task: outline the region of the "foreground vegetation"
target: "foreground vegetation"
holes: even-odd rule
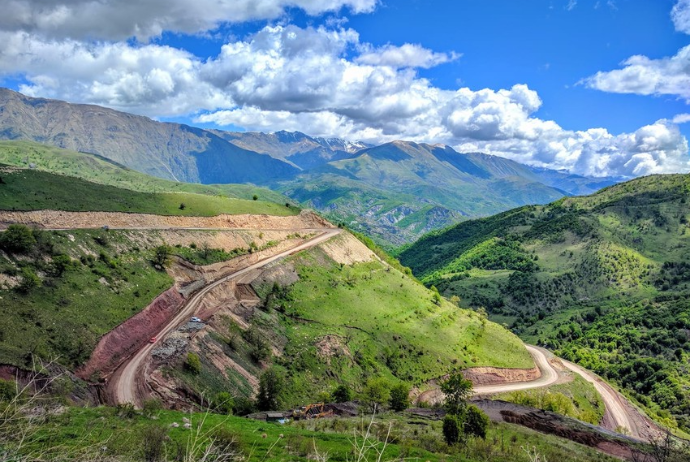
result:
[[[504,323],[525,340],[549,347],[565,358],[577,362],[614,382],[664,424],[690,431],[690,381],[688,372],[690,351],[690,305],[687,301],[690,290],[690,249],[687,202],[690,198],[690,177],[683,174],[642,178],[608,188],[588,197],[563,199],[547,206],[523,207],[488,218],[467,222],[441,232],[431,234],[400,252],[400,260],[428,285],[434,285],[446,296],[458,296],[464,304],[487,310],[493,320]]]

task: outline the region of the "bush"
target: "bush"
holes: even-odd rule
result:
[[[167,267],[170,261],[170,257],[172,251],[170,247],[166,245],[160,245],[154,249],[154,255],[152,261],[153,264],[156,269],[162,270]]]
[[[143,405],[143,411],[145,415],[150,417],[154,415],[163,408],[162,404],[160,400],[155,398],[144,400]]]
[[[155,426],[150,426],[143,429],[142,434],[142,447],[144,459],[147,462],[155,462],[163,460],[165,449],[165,442],[168,438],[166,428],[157,425]]]
[[[218,392],[212,401],[212,405],[214,410],[219,413],[227,415],[232,415],[235,404],[233,397],[230,393],[226,392]]]
[[[489,419],[486,414],[474,405],[469,405],[464,418],[464,433],[467,435],[476,436],[484,439],[486,436],[489,423]]]
[[[67,270],[73,266],[71,258],[69,256],[62,254],[53,257],[52,262],[51,270],[51,274],[56,277],[61,277]]]
[[[17,286],[17,290],[22,293],[27,293],[40,285],[40,280],[33,270],[27,267],[23,267],[21,272],[21,276],[22,280],[19,286]]]
[[[14,399],[17,393],[17,386],[15,381],[9,380],[0,379],[0,402],[8,402]]]
[[[349,402],[352,398],[352,393],[350,388],[345,384],[341,384],[333,391],[332,396],[333,401],[337,403]]]
[[[37,242],[33,232],[26,226],[17,224],[13,224],[8,226],[7,230],[0,235],[0,248],[12,253],[27,253],[33,249]]]
[[[409,394],[410,390],[409,386],[403,383],[401,383],[392,387],[390,394],[390,406],[394,411],[399,412],[403,411],[408,408],[410,403],[409,398]]]
[[[198,375],[201,371],[201,362],[199,356],[193,352],[189,352],[186,359],[185,363],[185,367],[193,374]]]
[[[456,415],[449,414],[444,417],[443,424],[443,433],[445,441],[449,445],[454,445],[460,442],[461,432],[461,423]]]

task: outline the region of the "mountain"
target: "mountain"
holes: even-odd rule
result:
[[[29,140],[77,151],[94,153],[133,169],[158,177],[186,182],[211,183],[259,183],[291,176],[299,170],[295,167],[270,156],[240,148],[207,131],[186,125],[157,122],[148,118],[125,113],[93,105],[71,104],[61,101],[38,98],[31,98],[10,90],[0,88],[0,138],[12,140]]]
[[[398,256],[426,285],[434,285],[446,296],[458,295],[463,303],[487,309],[493,320],[506,323],[526,341],[542,344],[619,384],[654,416],[670,425],[690,431],[690,384],[687,362],[690,357],[690,214],[690,175],[667,175],[641,178],[606,188],[591,196],[566,198],[545,206],[527,206],[482,219],[468,221],[446,230],[431,233],[403,250]]]
[[[76,151],[92,153],[122,166],[164,179],[190,183],[215,184],[243,183],[265,186],[318,210],[332,219],[371,236],[389,248],[408,243],[427,232],[454,224],[465,219],[487,215],[525,204],[546,203],[566,195],[592,192],[596,187],[613,183],[613,179],[593,179],[530,167],[499,157],[478,153],[459,153],[446,146],[436,146],[400,141],[374,146],[332,138],[315,138],[299,132],[243,133],[201,129],[180,124],[162,123],[146,118],[91,105],[71,104],[60,101],[28,97],[8,89],[0,89],[0,139],[31,141]],[[59,168],[60,162],[53,162],[53,168]]]
[[[286,161],[303,170],[307,170],[324,164],[330,161],[339,160],[349,157],[354,153],[370,146],[364,143],[358,142],[353,143],[339,138],[314,138],[300,132],[279,131],[274,133],[248,132],[230,132],[218,130],[208,130],[220,137],[241,148],[269,155],[275,158]]]
[[[564,196],[564,192],[539,182],[537,176],[527,167],[507,159],[481,154],[461,154],[449,147],[396,141],[379,146],[364,149],[344,159],[332,161],[299,175],[294,180],[279,182],[273,187],[291,198],[325,212],[333,219],[387,242],[399,245],[410,241],[426,232],[447,226],[466,218],[492,214],[518,205],[548,202]]]

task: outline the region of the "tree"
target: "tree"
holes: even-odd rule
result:
[[[352,399],[352,393],[350,388],[345,384],[341,384],[333,391],[332,396],[333,400],[337,403],[341,403],[349,401]]]
[[[460,441],[461,433],[461,423],[456,415],[448,414],[444,417],[442,429],[445,441],[448,445],[452,445],[456,444]]]
[[[464,378],[461,370],[457,370],[450,373],[449,378],[440,383],[441,390],[445,395],[445,400],[444,407],[447,413],[455,415],[463,415],[467,405],[466,401],[472,395],[472,382]]]
[[[180,203],[179,208],[179,210],[185,210],[186,206],[186,204],[184,203]]]
[[[390,386],[387,380],[381,377],[382,378],[373,378],[368,380],[363,392],[363,399],[369,406],[372,410],[383,405],[390,400]]]
[[[257,194],[253,195],[253,200],[256,201],[258,200],[258,196],[256,195]]]
[[[279,409],[279,403],[280,395],[284,387],[284,379],[282,375],[273,368],[270,368],[261,375],[259,385],[259,390],[257,396],[257,408],[261,411],[267,411]]]
[[[8,226],[7,230],[0,236],[0,248],[9,252],[16,253],[26,253],[33,249],[37,242],[35,237],[31,229],[24,225],[17,224],[13,224]]]
[[[483,439],[485,438],[489,424],[489,419],[486,414],[474,405],[467,406],[467,409],[464,418],[464,424],[463,429],[465,434],[479,437]]]
[[[403,411],[408,408],[410,403],[409,399],[409,395],[410,389],[408,385],[403,383],[401,383],[392,387],[390,393],[390,406],[394,411],[399,412]]]
[[[172,251],[170,247],[166,245],[160,245],[154,249],[154,254],[152,262],[155,268],[162,270],[169,264]]]

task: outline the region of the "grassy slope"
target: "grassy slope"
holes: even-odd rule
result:
[[[291,258],[282,264],[290,274],[293,268],[299,276],[298,281],[276,292],[273,281],[267,281],[257,286],[257,291],[267,303],[267,307],[253,315],[252,322],[262,339],[271,339],[271,344],[284,346],[281,356],[271,361],[287,377],[287,386],[282,397],[283,408],[311,402],[320,392],[330,392],[341,382],[359,392],[370,377],[385,377],[391,383],[402,382],[421,387],[426,381],[440,377],[456,367],[488,366],[522,368],[529,368],[534,364],[518,338],[494,323],[484,321],[473,312],[460,309],[445,300],[439,305],[432,303],[432,293],[412,278],[395,269],[388,270],[379,262],[342,266],[335,263],[318,248]],[[214,342],[235,362],[254,375],[261,375],[262,367],[250,357],[252,349],[246,335],[242,337],[236,325],[227,319],[227,328],[222,328],[202,341]],[[222,390],[223,382],[217,368],[202,355],[203,372],[196,377],[182,371],[177,375],[194,389],[210,397]],[[226,370],[238,394],[249,396],[252,390],[240,375]],[[328,336],[339,354],[329,357],[320,354],[317,345]]]
[[[188,448],[195,444],[200,451],[206,448],[213,437],[218,445],[233,440],[230,448],[247,461],[297,461],[313,459],[315,449],[321,454],[327,453],[330,461],[354,460],[353,433],[361,440],[362,419],[332,419],[298,422],[287,425],[261,422],[230,416],[193,414],[170,411],[155,411],[151,417],[136,414],[126,418],[123,412],[113,408],[72,409],[52,417],[29,434],[20,453],[36,455],[41,454],[43,460],[90,460],[90,456],[106,457],[110,460],[143,460],[144,441],[152,428],[163,427],[165,460],[175,460],[176,454],[189,454]],[[531,460],[522,448],[534,448],[548,460],[558,460],[562,462],[590,461],[607,462],[615,460],[592,449],[566,440],[509,424],[491,424],[486,440],[470,440],[466,446],[449,448],[442,443],[441,421],[431,421],[405,416],[382,415],[377,418],[372,430],[374,436],[369,442],[377,443],[377,437],[384,439],[387,428],[391,425],[389,440],[381,459],[372,448],[364,453],[366,460],[423,460],[435,461],[454,460],[496,462],[506,461],[527,462]],[[190,419],[195,429],[191,432],[183,427],[183,419]],[[174,422],[180,424],[179,428],[169,427]]]
[[[629,393],[666,423],[689,429],[690,398],[687,359],[690,355],[690,303],[686,302],[690,284],[690,273],[685,265],[690,259],[687,202],[690,198],[690,177],[681,174],[643,178],[608,188],[588,197],[564,199],[548,206],[517,209],[484,219],[469,222],[429,235],[400,253],[400,259],[428,284],[435,284],[448,296],[456,294],[467,304],[487,307],[494,320],[507,323],[526,340],[546,344],[568,358],[574,360],[623,385]]]
[[[48,251],[35,250],[31,256],[0,256],[0,268],[4,274],[12,274],[23,266],[44,275],[41,285],[26,293],[9,290],[1,290],[0,314],[4,321],[0,330],[0,363],[25,367],[31,364],[31,353],[47,359],[58,358],[59,362],[70,367],[76,367],[87,359],[99,337],[142,309],[159,294],[172,285],[172,279],[165,273],[154,270],[150,263],[151,251],[136,250],[128,240],[125,232],[111,231],[107,233],[99,230],[83,231],[76,230],[68,232],[41,232],[39,240]],[[72,267],[59,277],[49,277],[51,255],[66,254],[75,259]],[[122,248],[125,242],[128,249]]]
[[[206,215],[212,213],[264,213],[276,215],[288,214],[284,206],[286,198],[282,195],[263,188],[247,185],[206,185],[175,182],[153,177],[127,168],[95,155],[71,151],[26,141],[0,141],[0,164],[28,168],[29,164],[34,164],[37,170],[78,178],[100,185],[115,187],[87,191],[121,196],[124,201],[126,197],[139,201],[160,203],[166,214]],[[196,206],[197,210],[178,211],[180,202],[184,202],[190,208]],[[134,193],[158,193],[146,201],[143,195]],[[65,184],[64,180],[58,178],[48,183]],[[64,194],[65,201],[69,202],[71,190]],[[261,201],[252,202],[253,195],[257,195]],[[42,181],[50,177],[40,177]]]
[[[231,214],[265,214],[283,216],[296,214],[298,209],[270,202],[231,198],[190,193],[144,193],[91,182],[77,178],[70,178],[47,172],[27,169],[0,174],[5,184],[0,184],[0,210],[38,210],[47,209],[73,211],[99,211],[145,213],[164,215],[210,216],[226,213]],[[180,204],[185,204],[184,210],[180,208]]]

